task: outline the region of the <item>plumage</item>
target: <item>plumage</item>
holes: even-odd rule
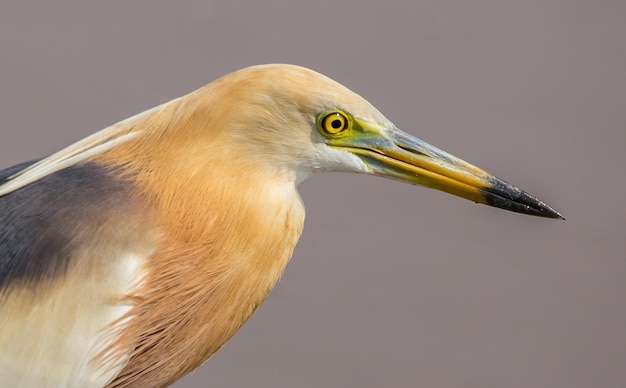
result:
[[[342,171],[377,174],[438,188],[473,200],[520,212],[551,217],[561,216],[539,200],[436,148],[401,134],[397,128],[365,100],[339,84],[311,70],[289,65],[266,65],[244,69],[221,78],[196,91],[114,125],[40,161],[20,165],[0,172],[0,353],[0,382],[2,386],[148,387],[168,386],[209,358],[236,332],[270,292],[289,260],[303,227],[304,210],[296,185],[315,172]]]

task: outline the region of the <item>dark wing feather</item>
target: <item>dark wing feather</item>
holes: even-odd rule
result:
[[[0,197],[0,291],[17,280],[22,284],[35,284],[64,275],[71,264],[72,252],[83,244],[85,239],[93,239],[97,234],[98,227],[121,205],[128,204],[128,187],[104,168],[93,163],[83,163],[55,172],[17,190]],[[0,182],[6,181],[10,176],[36,162],[31,161],[0,171]]]

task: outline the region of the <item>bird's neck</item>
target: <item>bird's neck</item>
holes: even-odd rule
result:
[[[112,386],[136,386],[148,381],[170,384],[205,361],[223,345],[247,319],[265,298],[281,275],[291,255],[302,229],[304,217],[304,208],[293,181],[267,176],[242,162],[220,155],[213,155],[216,164],[209,163],[204,167],[179,165],[177,169],[157,169],[153,166],[134,163],[134,171],[124,171],[123,175],[129,177],[139,189],[137,193],[158,214],[156,222],[160,237],[156,252],[150,260],[146,282],[138,292],[128,325],[117,342],[117,349],[133,349],[131,359]],[[222,161],[231,159],[227,165]]]

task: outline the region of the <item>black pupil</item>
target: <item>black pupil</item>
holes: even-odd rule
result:
[[[338,129],[342,127],[342,121],[338,119],[336,119],[331,122],[332,129]]]

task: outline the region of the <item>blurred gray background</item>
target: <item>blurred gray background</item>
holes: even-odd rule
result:
[[[366,176],[334,174],[315,176],[299,187],[308,210],[304,233],[284,276],[264,305],[217,355],[174,387],[488,387],[626,387],[626,182],[626,2],[617,0],[337,1],[155,1],[1,1],[0,8],[0,168],[48,154],[113,123],[192,90],[228,72],[254,64],[280,62],[300,64],[327,74],[368,99],[399,127],[496,174],[545,200],[568,217],[567,221],[544,220],[496,210],[435,191]]]

